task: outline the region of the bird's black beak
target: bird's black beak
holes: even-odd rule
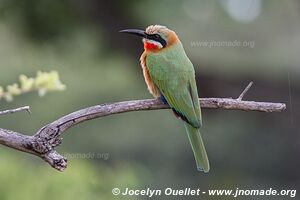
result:
[[[119,31],[121,33],[126,33],[135,35],[140,37],[147,38],[148,38],[148,36],[145,32],[144,30],[134,29],[127,29]]]
[[[166,40],[163,39],[160,35],[156,34],[147,34],[144,30],[134,29],[128,29],[119,31],[121,33],[126,33],[131,34],[144,38],[151,40],[157,41],[158,42],[164,47],[166,47],[167,43]]]

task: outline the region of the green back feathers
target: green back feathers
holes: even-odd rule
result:
[[[153,52],[148,54],[146,60],[146,64],[150,75],[152,80],[157,86],[166,99],[169,105],[179,113],[185,117],[188,123],[195,127],[200,127],[201,123],[201,114],[196,83],[195,80],[195,74],[194,69],[192,64],[186,55],[183,48],[181,42],[158,52]]]
[[[181,43],[180,42],[158,52],[152,52],[147,55],[146,60],[146,65],[152,80],[160,90],[164,97],[175,112],[180,115],[183,120],[186,121],[185,126],[194,155],[198,170],[208,172],[209,170],[209,162],[199,129],[202,123],[200,106],[199,102],[194,69],[192,64],[185,53]]]

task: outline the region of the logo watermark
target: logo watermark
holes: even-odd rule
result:
[[[118,196],[116,195],[129,196],[145,196],[150,198],[156,196],[230,196],[236,198],[240,196],[285,196],[293,198],[296,197],[296,190],[287,189],[277,190],[272,188],[266,189],[242,189],[236,188],[235,190],[227,189],[214,189],[202,190],[199,188],[184,188],[180,189],[168,187],[164,189],[152,189],[150,188],[140,189],[124,188],[126,189],[112,188],[112,194]]]
[[[233,40],[221,41],[211,40],[207,41],[203,40],[204,41],[191,41],[191,47],[211,48],[254,48],[255,46],[255,41],[251,40],[243,40],[245,41]]]
[[[92,152],[88,152],[86,153],[65,153],[64,156],[65,157],[68,159],[97,159],[108,160],[110,158],[110,154],[107,152],[96,152],[98,153]]]

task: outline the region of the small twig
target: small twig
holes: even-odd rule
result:
[[[31,113],[30,108],[29,106],[23,106],[25,107],[21,107],[13,109],[12,109],[1,111],[0,110],[0,115],[4,115],[11,114],[18,112],[26,111],[30,114]]]
[[[237,100],[241,101],[243,98],[245,94],[246,94],[253,84],[252,80],[243,91],[237,99]]]

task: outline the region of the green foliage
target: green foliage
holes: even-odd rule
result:
[[[112,168],[103,163],[96,166],[92,165],[93,164],[82,159],[78,160],[72,159],[69,164],[70,166],[65,172],[61,173],[51,168],[43,162],[28,158],[25,161],[24,155],[11,153],[8,154],[1,152],[0,178],[1,182],[0,193],[0,200],[13,200],[17,199],[28,200],[36,200],[41,199],[45,200],[60,199],[68,200],[81,199],[97,200],[102,199],[108,200],[115,199],[111,192],[113,188],[118,187],[122,188],[123,186],[130,187],[136,187],[141,184],[139,176],[141,172],[141,168],[135,165],[122,164]]]
[[[17,96],[26,93],[34,91],[38,91],[39,96],[44,96],[47,92],[52,91],[61,91],[66,89],[66,87],[60,80],[59,75],[57,71],[45,72],[38,71],[36,77],[29,78],[25,75],[20,75],[19,77],[20,87],[18,83],[11,84],[6,87],[6,92],[0,85],[0,99],[4,98],[8,101],[12,101],[14,96]]]

